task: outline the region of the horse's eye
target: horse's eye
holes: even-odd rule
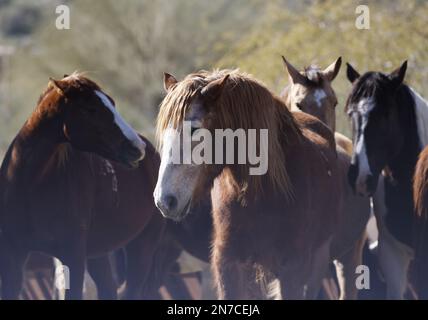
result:
[[[300,103],[296,103],[296,106],[301,110],[303,110],[302,105]]]

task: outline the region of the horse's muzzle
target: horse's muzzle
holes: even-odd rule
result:
[[[173,195],[166,195],[158,199],[155,199],[155,203],[158,208],[163,216],[166,218],[179,222],[183,220],[187,215],[189,211],[190,205],[190,201],[186,204],[182,210],[178,210],[178,202],[177,198]]]
[[[126,140],[121,144],[119,159],[125,164],[131,167],[138,167],[139,161],[140,161],[144,158],[145,154],[145,145],[144,143],[144,147],[137,147],[132,143],[127,140]]]

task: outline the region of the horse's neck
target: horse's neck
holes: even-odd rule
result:
[[[402,122],[403,120],[403,137],[404,139],[403,148],[395,158],[391,160],[390,168],[395,179],[402,180],[407,184],[411,181],[416,163],[420,152],[428,143],[428,105],[424,99],[412,89],[406,86],[403,86],[397,97],[400,108],[400,112],[399,115]]]
[[[50,119],[37,119],[37,117],[32,116],[24,125],[14,140],[8,153],[6,168],[2,168],[2,170],[7,170],[7,174],[11,177],[17,178],[20,174],[25,174],[29,179],[32,175],[37,176],[49,162],[58,147],[62,141],[62,125],[58,118],[54,117]]]
[[[409,89],[413,97],[414,101],[416,121],[417,126],[420,145],[421,149],[428,145],[428,102],[418,93],[413,89],[409,87]]]

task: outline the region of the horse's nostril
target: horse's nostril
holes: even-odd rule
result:
[[[177,204],[178,202],[176,197],[172,195],[166,195],[164,201],[166,207],[169,211],[173,211],[177,206]]]

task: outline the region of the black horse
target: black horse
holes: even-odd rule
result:
[[[354,151],[352,163],[349,172],[349,180],[356,192],[365,196],[371,196],[377,188],[379,176],[383,171],[385,188],[384,201],[386,216],[377,216],[379,232],[379,259],[386,281],[388,298],[402,298],[407,284],[407,275],[411,259],[416,253],[415,266],[426,260],[423,256],[428,253],[427,248],[420,250],[423,243],[417,239],[425,233],[417,222],[412,197],[412,178],[419,153],[428,142],[428,105],[417,93],[403,82],[408,62],[404,62],[401,67],[389,74],[378,72],[367,72],[361,76],[351,65],[347,64],[347,76],[353,86],[346,105],[346,110],[351,120],[353,129]],[[417,281],[419,289],[418,293],[420,297],[427,297],[427,282],[420,277]]]

